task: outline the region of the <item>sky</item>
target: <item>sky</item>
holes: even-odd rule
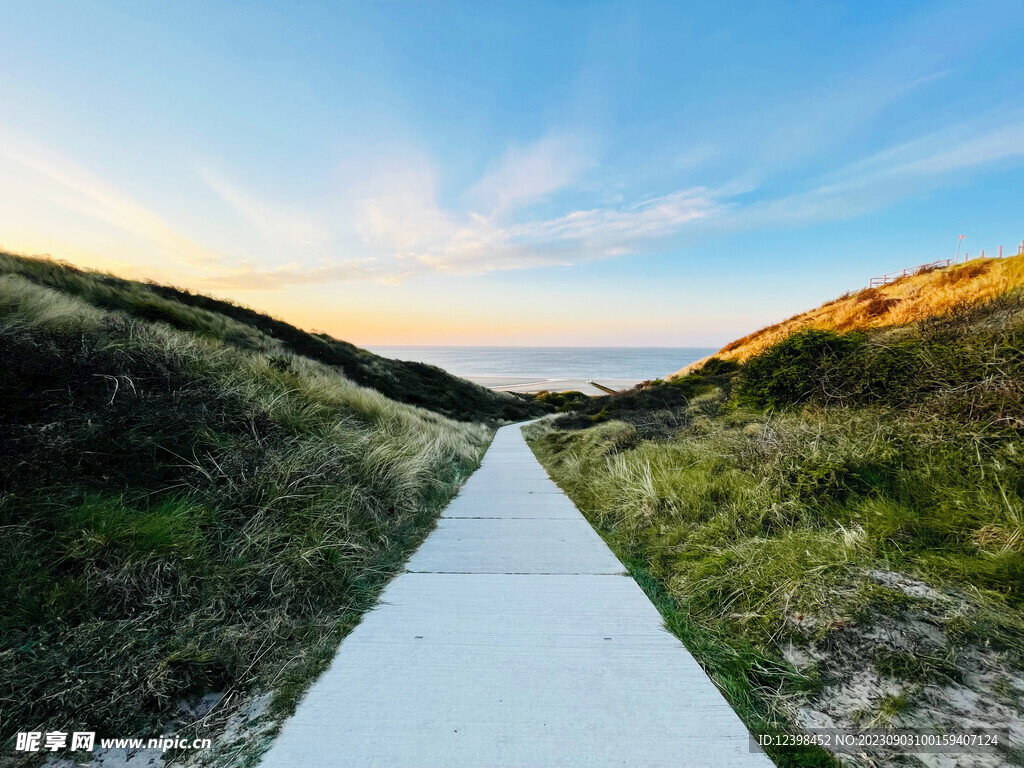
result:
[[[967,253],[1015,252],[1024,237],[1024,2],[984,2],[556,2],[200,2],[6,0],[0,7],[0,248],[208,292],[361,345],[716,346],[866,284],[873,275],[955,255],[959,233]]]

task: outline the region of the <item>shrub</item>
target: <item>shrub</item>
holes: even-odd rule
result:
[[[835,376],[836,371],[848,366],[851,358],[865,345],[865,336],[861,333],[838,334],[834,332],[812,329],[796,333],[747,361],[739,381],[738,394],[746,401],[760,407],[783,407],[807,401],[817,392],[821,391],[822,380]]]
[[[837,389],[835,399],[847,402],[884,401],[894,404],[903,404],[911,394],[917,392],[922,381],[920,368],[922,349],[919,343],[908,341],[889,344],[867,344],[857,350],[857,354],[852,355],[838,368],[835,383]]]
[[[564,413],[569,411],[578,405],[588,400],[590,397],[578,391],[557,392],[551,391],[544,391],[535,395],[534,399],[539,402],[553,407]]]
[[[733,360],[726,360],[716,357],[710,357],[699,370],[699,373],[706,377],[711,376],[725,376],[733,374],[739,371],[740,367],[739,363]]]
[[[864,315],[868,318],[876,318],[885,314],[892,308],[900,304],[902,300],[895,298],[889,298],[880,296],[876,296],[868,301],[865,305],[863,311]]]

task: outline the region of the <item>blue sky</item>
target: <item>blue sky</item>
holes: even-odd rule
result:
[[[716,345],[862,285],[874,274],[953,255],[961,232],[968,251],[1015,249],[1024,236],[1024,55],[1024,4],[1017,2],[747,2],[732,3],[428,2],[291,3],[5,2],[0,17],[0,246],[213,292],[361,344]]]

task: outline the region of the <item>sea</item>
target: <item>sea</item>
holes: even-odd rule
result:
[[[491,346],[372,346],[369,350],[384,357],[433,364],[459,376],[555,379],[598,379],[643,380],[662,378],[697,360],[713,354],[717,349],[689,347],[529,347]]]

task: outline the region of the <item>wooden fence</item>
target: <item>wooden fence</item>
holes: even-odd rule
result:
[[[917,274],[924,271],[951,266],[956,261],[949,259],[941,259],[932,262],[874,277],[869,281],[869,287],[878,287],[892,282],[906,276]],[[1024,254],[1024,240],[1022,240],[1018,248],[1018,255]],[[997,258],[1003,258],[1003,246],[999,246]],[[977,258],[985,258],[985,252],[983,248]],[[969,254],[965,253],[963,259],[965,263],[970,259]]]
[[[907,276],[917,274],[924,271],[945,267],[952,265],[953,260],[949,259],[943,259],[912,267],[871,278],[869,287],[876,287],[881,286]]]

